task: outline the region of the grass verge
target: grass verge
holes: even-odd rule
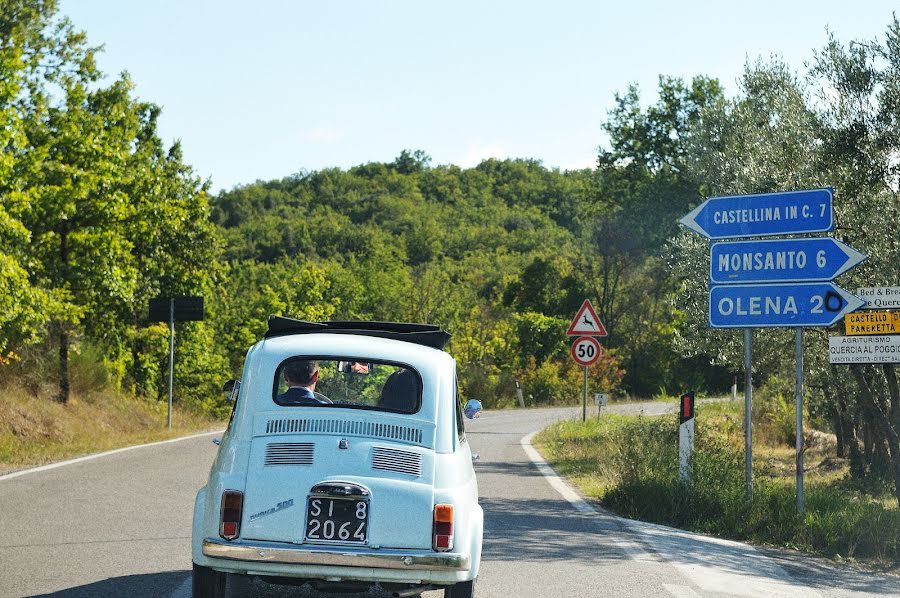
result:
[[[166,428],[166,404],[125,397],[111,392],[98,393],[85,398],[73,397],[65,406],[45,397],[37,397],[13,385],[0,389],[0,474],[23,468],[113,449],[177,437],[196,432],[216,429],[224,426],[224,422],[175,408],[172,431]]]
[[[839,468],[816,466],[816,461],[829,462],[823,455],[807,452],[806,507],[803,515],[797,514],[793,470],[781,462],[793,458],[793,453],[777,447],[754,447],[756,463],[763,464],[754,471],[754,498],[751,505],[745,499],[743,446],[736,446],[733,430],[738,404],[699,405],[692,484],[686,485],[678,481],[677,416],[644,417],[606,415],[600,420],[558,422],[541,432],[534,441],[548,461],[587,496],[599,500],[602,505],[626,517],[659,523],[712,535],[808,551],[835,558],[862,561],[881,569],[900,571],[900,512],[888,489],[883,493],[873,495],[856,490]]]

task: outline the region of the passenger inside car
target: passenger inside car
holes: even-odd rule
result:
[[[382,408],[407,412],[415,411],[418,394],[418,381],[416,375],[410,370],[402,369],[392,374],[386,381],[382,390],[377,406]]]

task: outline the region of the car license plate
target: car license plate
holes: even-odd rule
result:
[[[309,497],[307,507],[306,540],[313,542],[331,542],[363,544],[367,542],[368,500],[326,498],[320,497]]]

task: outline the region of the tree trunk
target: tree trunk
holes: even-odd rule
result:
[[[867,470],[871,471],[871,467],[874,460],[874,444],[873,440],[871,419],[866,409],[862,428],[863,436],[863,454]]]
[[[61,403],[66,404],[70,397],[70,386],[68,357],[69,349],[69,338],[66,322],[59,322],[59,382],[58,395],[56,400]],[[62,266],[62,270],[66,272],[68,260],[67,230],[63,229],[60,233],[60,258]]]
[[[69,342],[69,337],[64,325],[62,323],[59,334],[59,391],[56,400],[64,404],[68,402],[70,395],[69,368],[68,360]]]
[[[846,454],[844,435],[844,424],[842,415],[839,408],[833,410],[833,422],[836,438],[836,456],[839,458],[844,458]]]
[[[846,415],[846,407],[845,400],[839,396],[835,397],[823,389],[827,404],[833,405],[831,416],[833,428],[836,436],[836,457],[841,458],[845,458],[847,453],[846,444],[846,432],[847,428]]]
[[[887,380],[891,404],[889,414],[889,419],[888,426],[892,432],[888,437],[888,445],[891,457],[893,475],[895,486],[895,495],[898,501],[898,506],[900,506],[900,386],[897,379],[895,369],[893,364],[883,364],[883,370]]]
[[[900,507],[900,437],[896,423],[900,400],[896,375],[892,368],[884,367],[884,372],[887,379],[891,403],[889,412],[885,412],[877,400],[871,387],[859,367],[851,364],[850,371],[860,388],[867,407],[867,420],[872,420],[882,431],[887,442],[895,486],[895,496]]]

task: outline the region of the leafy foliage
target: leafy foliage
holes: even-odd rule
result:
[[[95,381],[152,398],[165,396],[166,328],[146,320],[147,300],[157,296],[202,295],[207,299],[207,322],[178,324],[176,398],[210,411],[225,409],[217,391],[223,378],[239,373],[244,350],[261,336],[270,312],[310,319],[367,319],[435,322],[454,334],[450,349],[458,361],[462,392],[491,406],[515,404],[517,383],[532,405],[572,401],[580,392],[582,371],[569,360],[564,327],[584,298],[591,298],[609,332],[600,362],[588,371],[592,389],[645,396],[687,390],[723,391],[740,368],[740,335],[706,328],[706,243],[677,229],[677,218],[708,195],[826,186],[836,187],[836,235],[871,257],[842,280],[846,287],[890,285],[900,278],[900,239],[889,226],[866,226],[871,213],[888,222],[900,220],[900,125],[900,24],[894,18],[883,39],[845,44],[831,37],[803,78],[778,61],[749,63],[736,98],[726,98],[718,81],[699,75],[689,81],[661,76],[656,101],[646,106],[635,86],[618,95],[605,126],[610,144],[599,150],[596,169],[560,172],[533,160],[486,160],[473,168],[434,164],[423,150],[404,150],[390,163],[369,162],[346,170],[331,168],[240,186],[213,196],[185,162],[178,143],[165,148],[156,131],[160,107],[137,99],[129,75],[104,80],[86,35],[58,14],[55,0],[0,0],[0,375],[19,375],[39,395],[48,381],[59,383],[54,395],[64,402],[70,395],[69,356],[78,370],[98,361],[109,375],[74,380],[81,390]],[[838,369],[827,364],[825,330],[807,333],[810,417],[832,425],[859,481],[891,476],[900,490],[900,398],[893,366]],[[782,331],[757,332],[757,383],[788,379],[791,338]]]

